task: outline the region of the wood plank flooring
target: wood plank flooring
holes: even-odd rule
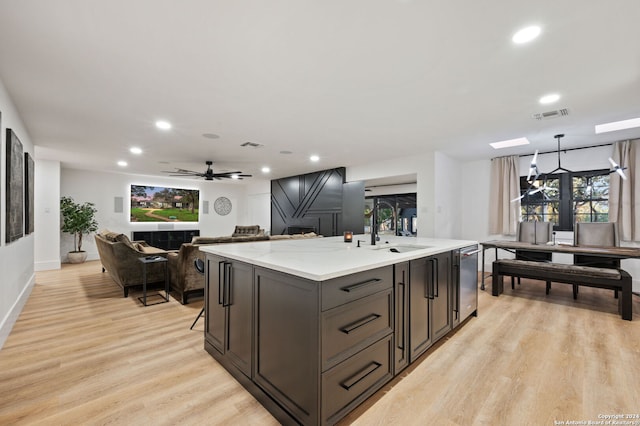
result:
[[[79,265],[64,265],[60,271],[37,272],[35,288],[0,353],[0,425],[214,425],[223,424],[272,425],[278,422],[203,350],[203,319],[192,330],[188,329],[203,305],[199,300],[184,306],[172,298],[171,302],[143,308],[134,291],[126,298],[95,261]],[[633,322],[621,320],[611,291],[581,287],[578,301],[572,300],[571,285],[554,284],[550,296],[544,294],[544,282],[526,280],[513,292],[505,280],[505,293],[497,298],[490,296],[490,286],[479,294],[479,314],[438,343],[429,353],[339,423],[343,425],[553,425],[555,421],[599,420],[599,415],[640,413],[640,298],[634,295]]]

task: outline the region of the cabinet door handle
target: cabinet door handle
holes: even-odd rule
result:
[[[454,285],[455,293],[456,293],[455,304],[453,311],[454,311],[456,316],[455,319],[457,320],[459,315],[460,303],[460,283],[459,279],[460,273],[460,268],[459,264],[455,264],[454,267],[455,269],[454,276],[452,279],[456,284]]]
[[[377,362],[373,361],[367,366],[358,372],[350,378],[346,380],[340,384],[344,389],[348,390],[364,379],[370,374],[383,365]]]
[[[432,293],[434,297],[439,297],[439,290],[438,292],[439,286],[439,265],[438,258],[434,258],[434,272],[435,278],[433,282],[433,293]]]
[[[341,290],[345,292],[350,292],[358,290],[369,285],[377,283],[383,280],[381,279],[376,278],[369,280],[351,285],[346,287],[342,287]]]
[[[229,262],[225,262],[225,293],[223,299],[223,306],[231,306],[231,295],[232,273],[232,264]]]
[[[340,329],[343,333],[348,334],[353,331],[369,323],[378,319],[382,315],[376,314],[370,314],[368,316],[354,322]]]
[[[396,303],[396,309],[400,310],[399,315],[401,323],[401,333],[396,333],[396,345],[399,350],[404,350],[405,334],[405,313],[404,309],[405,305],[405,293],[404,274],[403,270],[403,282],[399,282],[397,286],[401,286],[401,291],[399,296],[401,303],[402,309],[399,309],[399,305]],[[396,314],[396,318],[399,316]]]
[[[226,283],[226,276],[225,271],[227,270],[222,267],[227,263],[224,261],[219,261],[218,264],[218,304],[225,306],[224,305],[224,299],[223,301],[225,291],[224,291]]]

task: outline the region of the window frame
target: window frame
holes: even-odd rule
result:
[[[558,222],[553,226],[554,231],[573,231],[575,218],[574,204],[573,191],[573,177],[579,177],[579,178],[609,175],[611,170],[605,169],[598,169],[594,170],[549,174],[541,174],[538,179],[544,181],[551,179],[558,179],[559,197],[557,200],[553,197],[550,201],[558,201]],[[520,200],[521,208],[521,214],[523,219],[533,215],[526,211],[529,206],[539,205],[543,206],[543,210],[549,203],[536,200],[531,201],[530,196],[525,196]],[[520,192],[522,196],[529,188],[529,184],[526,179],[526,176],[520,176]],[[600,202],[606,201],[608,207],[609,198],[588,198],[589,202],[597,201]]]

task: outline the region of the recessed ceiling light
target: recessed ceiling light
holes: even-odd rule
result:
[[[203,137],[211,139],[216,139],[220,138],[220,136],[216,134],[210,133],[205,133],[201,135],[203,136]]]
[[[172,125],[167,121],[162,120],[158,120],[155,124],[157,128],[164,130],[168,130],[171,129]]]
[[[118,166],[123,167],[125,167],[129,164],[125,161],[119,161],[117,162]]]
[[[239,176],[236,174],[234,174],[230,176],[232,177],[230,178],[235,179],[239,179]]]
[[[543,96],[539,99],[539,103],[544,104],[550,104],[556,102],[560,99],[560,95],[555,93],[553,94],[548,94],[544,96]]]
[[[522,29],[516,32],[513,36],[512,41],[517,44],[521,44],[529,42],[538,37],[541,32],[541,28],[538,26],[531,26]]]
[[[317,155],[312,155],[309,157],[310,161],[315,162],[319,161],[320,157]]]
[[[264,173],[269,173],[271,171],[270,168],[265,166],[266,167],[262,167],[261,171]]]
[[[292,154],[292,151],[285,150],[281,150],[283,151],[280,151],[280,155],[281,154],[285,155]]]
[[[627,129],[633,128],[640,127],[640,118],[631,119],[613,122],[601,124],[595,126],[595,133],[597,134]]]
[[[142,149],[138,147],[131,147],[130,150],[131,153],[137,155],[142,154]]]
[[[530,143],[526,137],[522,137],[524,138],[519,138],[491,143],[489,144],[495,149],[499,149],[517,146],[523,145],[527,145]]]

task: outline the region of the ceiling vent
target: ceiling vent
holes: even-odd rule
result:
[[[568,115],[568,110],[565,108],[562,109],[549,111],[541,113],[537,113],[532,115],[532,118],[539,120],[545,120],[549,119]]]
[[[259,148],[263,146],[263,145],[257,143],[251,142],[246,142],[240,145],[241,146],[247,148]]]

